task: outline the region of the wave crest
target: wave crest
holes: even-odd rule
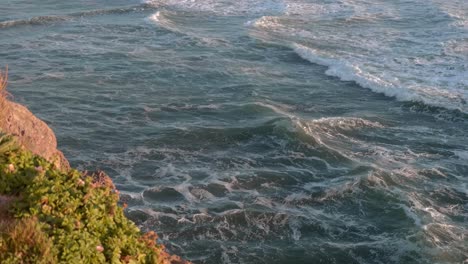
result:
[[[329,67],[325,74],[337,77],[344,81],[353,81],[365,88],[371,89],[372,91],[385,94],[387,96],[393,97],[401,101],[418,101],[427,104],[454,110],[459,110],[468,114],[468,93],[460,91],[445,90],[433,87],[425,86],[416,86],[410,87],[397,83],[392,82],[370,73],[362,69],[359,65],[351,63],[335,58],[330,55],[308,47],[303,45],[294,43],[292,46],[294,51],[302,58],[316,64],[323,65]]]

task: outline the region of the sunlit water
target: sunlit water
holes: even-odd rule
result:
[[[74,166],[87,170],[102,169],[111,175],[129,208],[127,214],[144,230],[156,230],[170,251],[198,263],[462,263],[468,259],[467,231],[468,227],[468,2],[461,0],[316,0],[197,0],[168,0],[141,2],[130,0],[25,1],[21,0],[0,0],[0,64],[9,66],[10,80],[9,89],[16,100],[26,105],[55,129],[61,148]]]

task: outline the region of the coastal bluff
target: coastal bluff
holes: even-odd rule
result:
[[[119,198],[119,193],[109,176],[103,172],[87,173],[71,168],[63,153],[57,149],[57,141],[54,133],[47,124],[38,118],[25,107],[17,103],[9,101],[5,91],[6,81],[0,73],[0,263],[41,263],[45,264],[66,263],[110,263],[189,264],[191,263],[167,252],[154,232],[143,234],[137,226],[125,216],[124,209]]]
[[[38,118],[23,105],[3,99],[3,101],[0,105],[0,131],[16,137],[20,144],[25,148],[35,154],[41,156],[61,169],[66,170],[70,169],[69,163],[61,151],[57,150],[57,142],[55,134],[49,126],[43,121]]]

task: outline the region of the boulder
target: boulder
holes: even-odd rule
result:
[[[63,170],[67,170],[70,168],[69,163],[61,151],[57,150],[57,142],[55,134],[47,124],[38,118],[25,107],[19,104],[9,101],[5,98],[0,96],[0,131],[16,136],[21,145],[35,154],[43,157],[54,164],[59,168]]]

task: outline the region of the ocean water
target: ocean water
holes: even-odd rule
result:
[[[61,148],[74,166],[84,170],[104,169],[114,180],[128,206],[127,214],[144,230],[155,230],[171,252],[198,263],[466,263],[468,255],[468,0],[156,0],[143,2],[132,0],[27,1],[23,0],[0,0],[0,64],[9,66],[9,89],[14,99],[26,105],[55,130]]]

